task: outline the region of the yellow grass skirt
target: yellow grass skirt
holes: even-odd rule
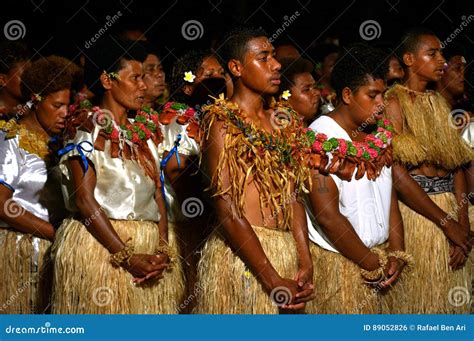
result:
[[[81,222],[73,219],[66,219],[61,226],[56,236],[52,251],[52,257],[54,262],[53,313],[62,314],[173,314],[177,312],[178,306],[184,295],[184,282],[181,263],[177,262],[170,271],[166,271],[162,279],[144,283],[136,286],[131,283],[132,275],[122,268],[111,266],[109,252],[89,233]],[[155,222],[143,221],[110,220],[115,230],[124,242],[131,237],[136,253],[153,254],[158,243],[159,237],[158,227]],[[176,241],[174,232],[170,227],[169,232],[170,246],[176,250]]]
[[[396,298],[390,310],[394,313],[446,314],[463,313],[469,313],[470,307],[470,296],[472,285],[472,252],[469,262],[460,270],[452,271],[449,266],[449,246],[448,241],[440,228],[425,218],[399,202],[400,210],[403,218],[405,233],[405,243],[406,251],[414,256],[415,266],[413,271],[399,286],[395,286],[394,290]],[[429,196],[441,209],[448,213],[456,213],[456,201],[453,193],[444,193]]]
[[[280,312],[278,307],[264,290],[261,284],[247,268],[243,262],[231,248],[219,231],[214,231],[203,250],[201,259],[198,266],[197,305],[193,312],[200,314],[276,314]],[[282,277],[292,279],[296,276],[298,261],[295,242],[290,231],[275,230],[262,227],[252,226],[270,263]],[[275,302],[281,299],[275,296]]]
[[[2,275],[2,283],[0,291],[0,314],[29,314],[46,312],[49,302],[49,291],[51,276],[51,271],[49,256],[49,248],[51,244],[49,241],[35,237],[31,235],[0,228],[0,272]]]
[[[306,305],[306,312],[312,314],[377,314],[387,311],[384,307],[384,294],[379,290],[366,284],[363,280],[360,273],[360,267],[356,264],[342,255],[322,248],[310,242],[310,249],[313,261],[314,273],[314,287],[315,299]]]

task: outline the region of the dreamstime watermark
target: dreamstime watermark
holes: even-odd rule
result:
[[[0,312],[4,312],[7,308],[13,304],[19,296],[33,284],[33,279],[31,279],[21,284],[18,288],[6,301],[0,308]]]
[[[362,207],[359,211],[362,216],[369,219],[373,219],[376,213],[379,209],[377,206],[376,202],[375,197],[365,197],[360,201],[362,201],[361,206]]]
[[[373,300],[379,293],[383,288],[378,282],[373,288],[371,291],[369,295],[367,295],[365,299],[357,305],[358,312],[359,312],[366,306],[372,302]]]
[[[471,300],[471,297],[469,291],[466,287],[457,286],[450,289],[448,295],[448,300],[451,305],[455,307],[458,307],[469,304]]]
[[[83,220],[83,223],[87,228],[92,222],[93,221],[99,217],[102,212],[105,212],[104,208],[101,205],[97,211],[96,211],[91,215],[87,218]]]
[[[272,43],[282,34],[285,32],[286,28],[288,28],[300,15],[299,11],[295,11],[291,16],[286,15],[283,17],[284,21],[282,25],[277,29],[275,33],[272,34],[269,38],[269,42]]]
[[[263,225],[266,226],[271,221],[275,219],[276,219],[280,212],[289,205],[290,205],[296,202],[298,197],[298,190],[295,191],[291,193],[289,198],[285,199],[284,203],[280,206],[273,212],[271,216],[267,217],[263,222]]]
[[[3,129],[5,131],[7,131],[11,129],[22,117],[23,116],[29,112],[33,106],[33,101],[29,101],[26,103],[17,105],[14,109],[14,114],[12,118],[5,125]]]
[[[280,286],[273,289],[270,294],[270,298],[273,304],[279,307],[286,306],[284,305],[289,305],[292,301],[293,297],[291,292],[289,288],[282,286]]]
[[[82,327],[52,327],[50,322],[45,322],[44,326],[38,327],[15,327],[11,325],[5,328],[5,333],[8,334],[85,334],[85,329]]]
[[[182,36],[187,40],[192,41],[198,39],[202,37],[204,33],[204,29],[202,24],[199,21],[195,20],[189,20],[182,24],[181,30]]]
[[[380,25],[377,21],[373,20],[367,20],[363,22],[362,22],[359,28],[359,33],[362,39],[367,40],[365,41],[370,41],[380,37],[382,30]]]
[[[191,197],[184,200],[181,206],[181,210],[184,216],[188,218],[194,218],[202,215],[204,211],[204,205],[202,201],[198,198],[194,197]]]
[[[380,107],[379,105],[377,112],[374,113],[369,116],[362,124],[358,126],[356,130],[352,130],[351,135],[352,138],[354,138],[361,132],[367,128],[368,126],[373,125],[372,122],[372,121],[377,120],[377,116],[384,112],[386,106],[382,105]]]
[[[25,209],[21,206],[14,200],[10,198],[11,199],[6,200],[4,204],[4,209],[5,215],[9,217],[14,219],[19,217],[25,213]]]
[[[196,286],[191,294],[187,296],[187,298],[181,303],[177,309],[177,313],[181,313],[183,311],[196,299],[203,289],[205,287],[203,287],[201,282],[199,282]]]
[[[462,109],[456,109],[452,111],[451,112],[449,116],[449,123],[451,127],[462,130],[463,129],[469,124],[470,120],[470,116],[468,112]]]
[[[95,43],[99,40],[101,36],[105,34],[112,25],[119,20],[122,15],[121,11],[118,11],[115,15],[111,16],[110,15],[106,16],[106,22],[92,38],[84,43],[84,48],[88,49]]]
[[[284,129],[288,127],[292,122],[293,119],[291,114],[289,111],[277,109],[278,110],[273,111],[270,118],[270,122],[273,128],[276,129]]]
[[[98,287],[93,290],[92,295],[92,300],[97,306],[102,307],[106,306],[111,304],[115,298],[115,294],[113,290],[109,287],[105,286],[101,286],[103,287]]]
[[[464,14],[461,18],[464,21],[462,21],[458,28],[457,28],[441,43],[441,47],[442,49],[446,47],[448,43],[450,43],[463,31],[465,27],[467,27],[469,23],[474,20],[474,15],[470,14],[467,18]]]
[[[9,40],[14,41],[24,38],[26,34],[26,28],[24,24],[19,20],[12,20],[7,22],[4,26],[4,33],[5,37]]]
[[[470,201],[474,196],[474,193],[470,192],[467,196],[464,192],[463,194],[463,198],[460,203],[455,209],[448,213],[446,217],[441,220],[440,224],[441,226],[445,226],[448,221],[451,220],[456,220],[456,218],[461,207],[465,207]]]

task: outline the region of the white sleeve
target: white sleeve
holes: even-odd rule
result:
[[[6,135],[4,132],[0,132],[0,182],[5,186],[13,191],[14,191],[18,184],[22,172],[21,161],[22,157],[18,143],[18,137],[6,139]]]

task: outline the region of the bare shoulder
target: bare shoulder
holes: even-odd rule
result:
[[[392,122],[396,131],[401,132],[403,125],[403,117],[401,108],[400,103],[397,97],[393,95],[391,96],[386,97],[385,102],[385,112],[387,116]]]

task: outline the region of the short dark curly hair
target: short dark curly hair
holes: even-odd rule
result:
[[[170,83],[171,89],[171,97],[174,101],[181,102],[186,102],[187,96],[182,90],[185,84],[184,77],[185,72],[192,71],[195,75],[202,64],[204,60],[209,57],[213,56],[212,50],[192,50],[179,58],[174,64],[172,71]]]
[[[281,83],[279,89],[280,89],[279,93],[281,94],[284,91],[294,86],[296,77],[300,74],[307,73],[311,73],[314,69],[312,64],[309,60],[302,58],[284,58],[280,60],[281,68]]]
[[[218,51],[221,63],[229,74],[232,74],[228,68],[228,61],[232,59],[236,59],[241,61],[247,49],[247,43],[251,40],[262,36],[267,37],[267,33],[261,28],[241,27],[236,27],[227,33],[224,39],[222,45]]]
[[[398,45],[396,52],[399,58],[404,66],[403,59],[404,54],[409,53],[416,53],[419,47],[420,39],[423,36],[434,36],[436,37],[435,33],[428,29],[421,27],[415,27],[409,29],[403,33],[402,37]]]
[[[82,75],[80,68],[71,61],[65,58],[53,55],[46,58],[40,59],[34,62],[23,72],[21,82],[21,91],[23,99],[26,101],[30,99],[32,94],[38,94],[42,96],[46,96],[52,93],[63,90],[68,89],[75,91],[79,90],[81,85]]]
[[[376,79],[384,79],[388,71],[388,64],[386,60],[387,56],[383,51],[365,44],[357,43],[349,46],[344,49],[337,60],[331,75],[331,84],[336,92],[339,101],[342,96],[342,90],[348,86],[354,93],[359,88],[367,83],[369,77]]]
[[[27,61],[30,59],[30,53],[26,45],[20,42],[10,41],[2,41],[0,44],[0,73],[7,74],[16,64],[20,62]]]
[[[104,70],[108,73],[113,72],[119,72],[124,66],[124,62],[134,60],[143,63],[147,56],[147,52],[143,44],[139,41],[124,40],[119,38],[108,35],[102,37],[89,49],[84,52],[86,56],[86,61],[84,71],[84,78],[89,90],[93,92],[95,96],[93,101],[97,103],[103,96],[105,91],[99,79]]]

